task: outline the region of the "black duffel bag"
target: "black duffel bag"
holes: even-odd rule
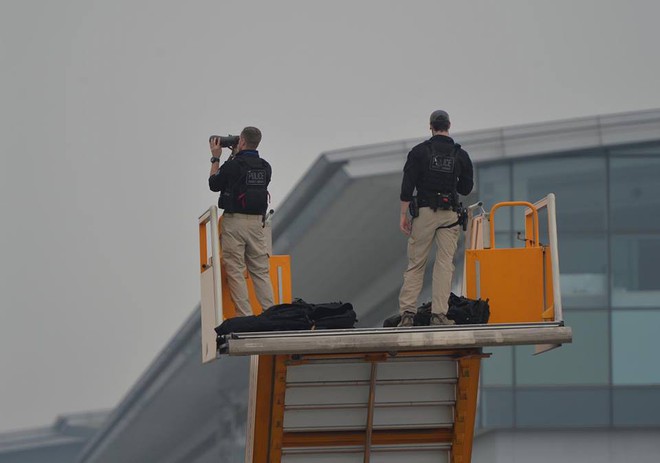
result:
[[[311,321],[312,305],[300,299],[296,299],[291,303],[285,303],[272,306],[262,312],[259,316],[272,320],[286,321],[287,320],[302,320]]]
[[[311,304],[301,299],[294,299],[292,303],[278,304],[267,309],[261,314],[257,316],[236,317],[226,320],[220,325],[214,329],[218,335],[225,335],[230,333],[268,331],[286,331],[315,329],[334,329],[353,328],[358,319],[351,303],[338,302],[315,304]]]
[[[390,317],[389,317],[383,321],[383,327],[397,327],[400,322],[401,318],[401,314],[396,314]]]
[[[479,299],[474,300],[461,296],[457,296],[451,292],[448,302],[449,307],[447,317],[452,320],[458,325],[469,324],[484,324],[488,323],[490,313],[489,308],[488,299],[484,300]],[[426,302],[416,309],[413,321],[413,326],[427,326],[430,324],[431,310],[431,302]],[[401,319],[401,314],[396,314],[384,320],[383,327],[397,327]]]
[[[480,299],[474,300],[461,296],[457,296],[451,292],[449,300],[449,309],[447,314],[447,318],[452,319],[457,324],[487,324],[489,319],[490,313],[488,299],[484,300]]]
[[[413,326],[427,326],[430,324],[431,310],[431,302],[426,302],[416,309],[416,312],[413,319]],[[383,327],[397,327],[400,322],[401,318],[401,314],[396,314],[384,320]]]
[[[269,331],[269,327],[270,325],[268,321],[257,316],[238,316],[240,317],[235,317],[224,320],[220,325],[215,328],[216,333],[221,336],[234,332],[246,332]]]
[[[316,304],[312,304],[312,308],[310,317],[314,324],[314,329],[342,329],[353,328],[358,319],[351,303],[345,303],[341,302],[335,302]]]
[[[297,300],[292,303],[282,304],[275,305],[267,309],[259,315],[255,316],[236,317],[225,320],[222,324],[215,328],[217,335],[225,335],[230,333],[268,331],[279,331],[302,330],[311,329],[313,324],[310,318],[311,310],[311,305]]]

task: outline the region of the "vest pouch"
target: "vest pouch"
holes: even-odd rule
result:
[[[263,214],[266,212],[268,201],[268,192],[264,189],[248,189],[237,197],[238,205],[238,210],[244,213],[251,214]]]
[[[232,201],[232,196],[231,191],[223,191],[220,195],[218,201],[218,207],[221,209],[225,210],[227,212],[233,212]]]
[[[438,209],[443,210],[454,210],[456,206],[455,205],[454,195],[451,193],[438,193],[431,196],[429,200],[429,205],[434,211]]]
[[[240,160],[241,170],[241,176],[239,181],[236,185],[234,193],[235,197],[233,202],[235,207],[234,212],[249,214],[262,215],[266,213],[269,200],[267,188],[269,181],[268,173],[264,165],[264,161],[260,159],[244,159]]]

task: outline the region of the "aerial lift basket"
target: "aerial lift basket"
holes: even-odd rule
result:
[[[225,355],[251,355],[245,463],[430,463],[469,463],[471,459],[481,359],[490,356],[482,351],[485,346],[537,344],[537,354],[572,340],[572,331],[563,325],[559,287],[554,198],[552,194],[537,203],[513,202],[496,204],[489,213],[470,217],[463,291],[470,298],[489,298],[491,309],[490,324],[405,328],[374,328],[262,333],[234,333],[227,339]],[[204,362],[217,358],[215,327],[222,319],[235,314],[221,270],[217,213],[214,207],[200,217],[202,300],[202,346]],[[510,206],[525,206],[525,248],[495,248],[494,219],[496,210]],[[291,301],[291,282],[288,256],[279,256],[271,259],[271,275],[278,302]],[[547,208],[549,243],[539,243],[539,211]],[[484,240],[484,221],[490,219],[490,242]],[[260,310],[255,299],[251,299],[255,314]]]

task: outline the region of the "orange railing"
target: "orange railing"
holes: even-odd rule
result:
[[[465,293],[468,298],[489,299],[491,315],[489,323],[517,323],[551,321],[561,320],[561,302],[559,297],[558,284],[559,275],[554,204],[554,195],[550,195],[535,204],[524,201],[511,201],[498,203],[492,207],[490,213],[471,218],[469,239],[465,257]],[[512,248],[496,247],[495,228],[495,212],[504,207],[525,207],[524,228],[525,248]],[[550,240],[550,244],[541,244],[539,238],[539,216],[538,211],[540,207],[548,207],[548,223]],[[484,240],[485,217],[490,227],[488,235],[490,239],[487,246]]]

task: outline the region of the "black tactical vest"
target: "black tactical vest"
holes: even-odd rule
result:
[[[258,157],[248,156],[238,156],[233,160],[239,164],[240,173],[236,181],[231,184],[228,189],[223,191],[219,199],[219,207],[224,209],[227,212],[260,215],[265,214],[268,208],[269,196],[267,189],[270,179],[268,164],[265,160]]]
[[[458,199],[457,186],[460,169],[457,158],[460,148],[460,144],[437,144],[427,141],[427,153],[423,161],[425,167],[422,174],[421,179],[417,187],[419,200],[426,205],[433,205],[438,194],[446,194],[451,195],[452,201],[451,207],[458,207]]]

